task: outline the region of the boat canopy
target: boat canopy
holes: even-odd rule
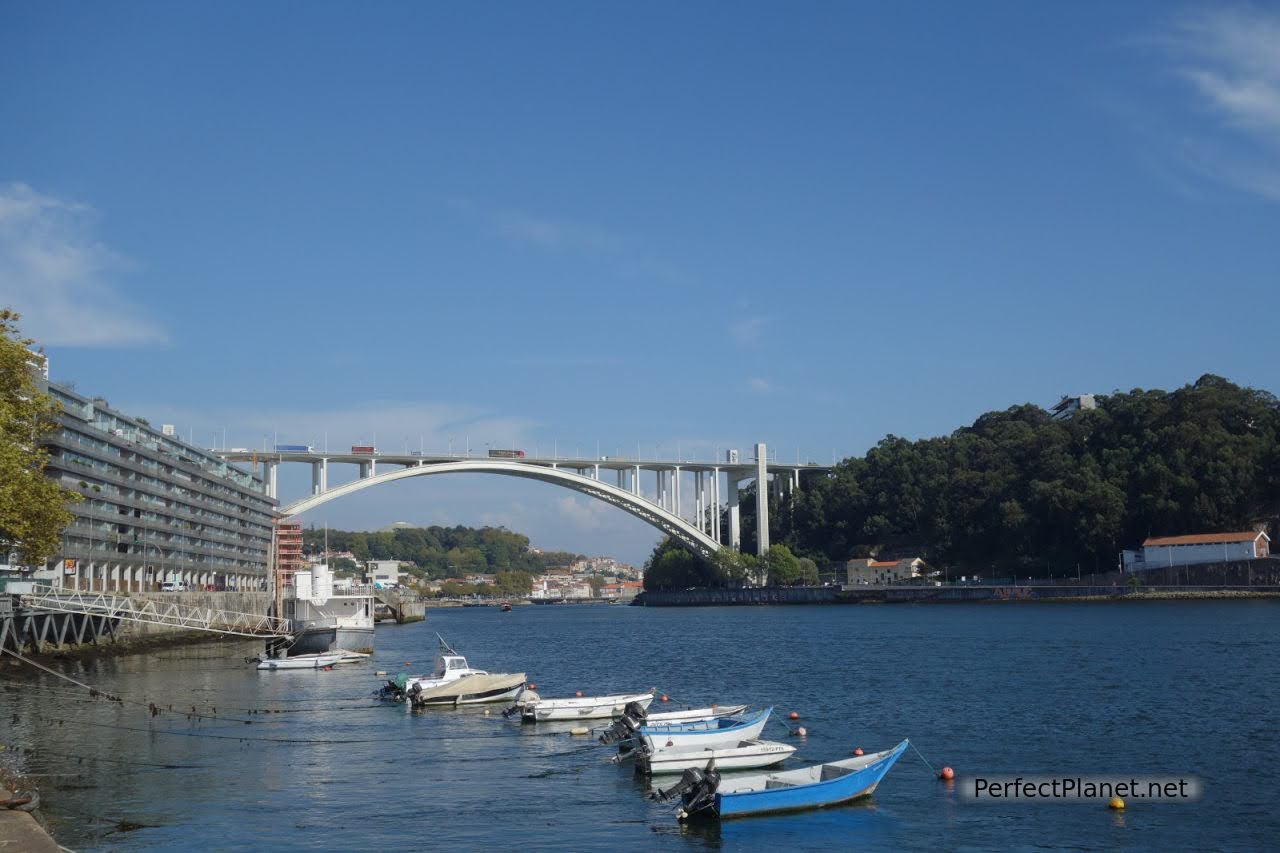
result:
[[[467,662],[465,657],[454,655],[441,655],[437,657],[435,669],[432,674],[432,677],[443,677],[447,672],[461,670],[465,670],[469,669]]]

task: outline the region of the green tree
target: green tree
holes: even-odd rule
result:
[[[724,578],[713,563],[697,556],[677,541],[669,537],[664,537],[655,548],[645,565],[644,586],[646,590],[717,586],[723,585]]]
[[[59,548],[61,532],[73,520],[66,504],[81,499],[77,493],[64,488],[43,474],[49,453],[39,445],[39,438],[57,427],[59,410],[57,403],[36,384],[30,349],[34,342],[21,336],[18,329],[19,314],[6,309],[0,311],[0,540],[7,550],[16,550],[22,564],[43,565]]]
[[[775,586],[788,586],[797,584],[803,580],[801,567],[797,559],[787,546],[780,544],[770,545],[763,562],[767,573],[768,584]]]

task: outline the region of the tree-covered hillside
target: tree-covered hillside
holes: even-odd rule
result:
[[[771,504],[772,538],[799,553],[827,562],[895,550],[920,550],[931,562],[976,570],[996,569],[1043,576],[1113,568],[1119,549],[1138,546],[1149,535],[1244,529],[1280,513],[1280,404],[1272,393],[1241,387],[1214,375],[1172,392],[1139,389],[1097,397],[1097,407],[1057,421],[1039,406],[1025,404],[986,414],[948,436],[913,441],[889,435],[863,457],[842,460],[832,477],[809,479],[793,501],[774,496]],[[744,543],[754,538],[754,500],[744,499]]]
[[[328,543],[331,551],[351,551],[357,560],[399,560],[413,563],[428,577],[443,578],[468,573],[485,573],[517,570],[538,574],[553,566],[565,566],[580,558],[577,554],[565,552],[530,552],[528,537],[499,528],[439,527],[403,528],[375,532],[328,530]],[[304,552],[317,555],[324,549],[325,531],[314,527],[304,531]]]

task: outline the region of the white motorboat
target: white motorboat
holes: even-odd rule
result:
[[[523,721],[530,722],[561,721],[596,719],[606,719],[621,715],[626,707],[632,702],[646,709],[654,698],[653,692],[638,694],[621,694],[592,697],[582,697],[543,699],[529,690],[516,701]]]
[[[719,770],[751,769],[770,766],[781,762],[795,753],[796,747],[779,742],[752,739],[742,741],[735,745],[710,749],[688,750],[663,749],[651,754],[642,749],[637,756],[637,769],[643,773],[655,774],[682,772],[691,768],[704,769],[712,759]]]
[[[320,669],[333,666],[340,662],[343,655],[339,652],[329,653],[308,654],[279,658],[259,658],[255,669],[262,671],[302,669]]]
[[[413,677],[400,676],[383,687],[382,695],[409,701],[415,706],[432,705],[457,705],[507,701],[519,695],[524,689],[526,678],[524,673],[492,673],[470,667],[466,660],[438,636],[441,646],[432,674]]]
[[[339,662],[341,664],[361,663],[369,659],[372,656],[369,654],[340,649],[336,649],[333,653],[341,655]]]
[[[637,704],[627,706],[621,715],[608,730],[599,737],[599,741],[604,744],[618,742],[623,752],[635,745],[635,735],[639,728],[645,725],[665,725],[702,722],[725,717],[736,716],[746,711],[747,705],[714,705],[707,707],[660,712],[649,714],[644,707]]]
[[[701,722],[689,722],[666,725],[643,726],[637,732],[646,751],[651,754],[664,750],[682,751],[727,748],[748,740],[758,739],[772,712],[772,707],[743,717],[722,718]]]

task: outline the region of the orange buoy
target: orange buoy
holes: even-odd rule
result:
[[[792,720],[798,720],[799,716],[798,712],[793,711],[789,713],[788,718]]]
[[[860,747],[855,747],[852,753],[855,756],[864,756],[864,750]]]
[[[952,768],[948,766],[944,766],[939,773],[939,779],[946,781],[950,781],[954,779],[954,772]]]
[[[660,701],[663,702],[667,702],[668,700],[668,696],[664,694],[660,696]]]
[[[528,683],[527,685],[527,689],[532,690],[536,690],[536,684],[532,683]]]
[[[802,726],[796,728],[795,733],[798,736],[803,737],[807,736],[807,730]]]
[[[1113,810],[1124,810],[1126,806],[1125,801],[1121,798],[1117,796],[1111,798],[1108,804],[1108,807]]]
[[[577,697],[581,697],[582,696],[582,692],[580,690],[575,692],[575,696]]]

